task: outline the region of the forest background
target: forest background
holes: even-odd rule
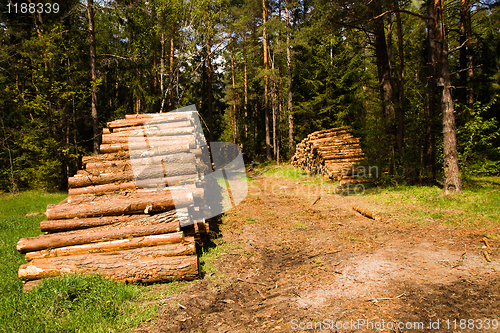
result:
[[[378,165],[384,172],[381,181],[390,184],[443,184],[459,191],[461,175],[500,175],[500,133],[498,122],[500,111],[500,5],[498,1],[450,0],[411,1],[387,0],[354,1],[324,0],[218,0],[214,1],[162,0],[152,1],[136,0],[60,1],[58,13],[46,13],[12,12],[12,5],[24,1],[12,1],[0,4],[0,192],[34,188],[65,190],[68,178],[81,166],[81,157],[98,151],[101,130],[107,122],[131,113],[165,112],[194,103],[204,121],[207,139],[240,143],[247,161],[275,160],[279,163],[290,159],[297,143],[313,131],[347,125],[361,138],[367,165]]]

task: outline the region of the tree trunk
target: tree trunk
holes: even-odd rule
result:
[[[436,63],[437,65],[436,52],[437,48],[436,43],[436,28],[433,21],[429,20],[427,25],[428,35],[427,71],[427,102],[426,125],[424,141],[424,181],[428,184],[434,184],[436,180],[436,167],[435,144],[435,124],[436,104],[435,100],[436,92]],[[428,17],[435,17],[434,6],[429,3],[428,8]]]
[[[210,21],[208,21],[208,29],[206,37],[207,59],[207,81],[208,88],[207,86],[208,102],[208,112],[209,142],[213,142],[214,138],[213,133],[213,104],[212,99],[213,101],[212,80],[212,69],[211,38],[210,25]]]
[[[405,77],[404,60],[403,37],[401,17],[399,10],[399,5],[398,0],[396,0],[396,15],[398,35],[398,42],[399,64],[399,73],[398,88],[399,92],[398,97],[398,120],[397,143],[399,157],[401,158],[404,169],[404,173],[408,178],[409,176],[408,164],[405,158],[404,151],[404,128],[405,106]]]
[[[295,153],[294,133],[293,114],[293,105],[292,100],[293,96],[292,89],[292,73],[291,68],[290,31],[290,22],[289,15],[288,0],[286,0],[286,11],[285,9],[287,32],[286,42],[287,48],[287,61],[288,83],[288,99],[287,104],[289,132],[289,156],[290,160]]]
[[[244,73],[244,104],[245,126],[245,141],[244,146],[246,147],[248,143],[247,144],[248,134],[248,121],[249,123],[248,114],[248,88],[247,67],[247,62],[246,41],[246,30],[244,34],[243,49]]]
[[[90,52],[91,85],[91,113],[93,128],[93,153],[98,155],[99,151],[99,126],[98,122],[97,101],[97,88],[96,59],[96,44],[95,40],[94,19],[95,12],[94,11],[94,0],[87,0],[87,10],[89,22],[89,30]]]
[[[169,68],[169,109],[171,109],[173,104],[173,89],[174,75],[173,71],[174,55],[175,51],[174,46],[174,33],[175,31],[173,26],[172,33],[170,40],[170,47]]]
[[[271,152],[271,140],[270,136],[269,113],[269,109],[268,90],[269,80],[267,72],[268,70],[268,49],[266,28],[267,16],[267,0],[262,0],[262,6],[263,28],[263,38],[264,68],[265,72],[264,79],[264,100],[265,122],[266,150],[267,161],[272,159]]]
[[[119,282],[126,283],[155,283],[179,280],[195,280],[199,275],[198,258],[196,254],[185,256],[169,256],[170,245],[159,246],[119,251],[112,253],[104,253],[88,255],[79,255],[32,260],[28,263],[21,266],[18,273],[19,278],[25,280],[34,280],[48,277],[52,277],[70,273],[94,274],[98,273]]]
[[[471,108],[474,101],[474,88],[470,81],[474,73],[473,66],[473,61],[474,55],[472,43],[472,34],[470,8],[470,0],[460,0],[460,37],[459,41],[460,45],[460,54],[459,58],[460,68],[460,92],[459,97],[462,104],[468,104]]]
[[[234,57],[233,50],[233,46],[232,44],[230,53],[231,59],[231,65],[232,87],[232,103],[233,101],[232,110],[232,121],[233,139],[233,143],[237,143],[237,124],[236,119],[237,121],[236,112],[236,93],[235,78]]]
[[[165,46],[164,48],[165,40],[165,36],[163,31],[161,34],[161,48],[160,67],[160,87],[161,91],[162,101],[161,109],[163,109],[164,97],[164,86],[165,66]]]
[[[384,116],[389,120],[389,124],[394,118],[393,95],[393,90],[391,80],[391,74],[390,65],[385,33],[384,24],[382,19],[376,19],[374,23],[375,49],[379,83],[380,87],[380,94],[382,102]]]
[[[436,40],[438,45],[437,49],[438,71],[440,79],[440,83],[443,87],[441,101],[443,117],[443,148],[444,172],[445,176],[444,187],[445,193],[450,193],[451,187],[456,192],[461,192],[461,181],[459,173],[458,158],[456,136],[456,130],[454,108],[451,92],[451,81],[448,60],[448,49],[445,32],[444,11],[444,7],[443,0],[434,0],[433,4],[434,8],[435,18],[434,22],[436,31]]]

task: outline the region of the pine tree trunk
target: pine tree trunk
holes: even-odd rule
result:
[[[443,117],[443,148],[444,172],[445,176],[444,187],[445,193],[450,193],[451,189],[455,192],[461,192],[461,181],[459,173],[458,158],[456,136],[455,114],[453,102],[451,94],[451,81],[448,60],[448,48],[446,38],[444,15],[444,7],[443,0],[435,0],[433,4],[434,8],[435,18],[434,22],[436,31],[436,40],[438,45],[437,50],[438,70],[438,74],[440,78],[440,82],[443,86],[441,102]]]
[[[435,127],[436,104],[435,100],[436,92],[436,67],[437,63],[436,54],[437,50],[436,41],[436,28],[433,21],[429,20],[427,25],[428,35],[427,69],[427,101],[426,124],[424,144],[424,159],[423,157],[424,170],[423,177],[425,182],[430,185],[435,183],[436,179],[436,165],[435,142]],[[428,4],[428,17],[435,17],[434,5]]]
[[[91,113],[93,128],[93,153],[98,155],[99,151],[99,126],[98,122],[97,101],[97,89],[96,84],[97,84],[96,61],[96,44],[95,40],[94,19],[95,14],[94,11],[94,4],[93,0],[87,0],[87,8],[89,23],[90,56],[91,82],[92,87],[91,90]]]
[[[294,134],[293,111],[293,105],[292,98],[293,100],[292,85],[291,57],[291,53],[290,32],[290,20],[289,15],[288,0],[285,3],[286,8],[285,13],[286,17],[287,35],[286,39],[287,51],[287,61],[288,83],[288,88],[287,111],[288,115],[289,135],[289,158],[291,159],[295,152]]]
[[[389,124],[393,118],[394,120],[394,109],[392,101],[393,99],[393,90],[391,80],[391,74],[388,50],[386,41],[386,37],[383,20],[379,19],[374,21],[375,49],[380,89],[380,94],[382,102],[384,116],[389,120]]]
[[[173,104],[173,89],[174,75],[173,71],[174,55],[175,50],[174,47],[174,27],[172,30],[172,35],[170,39],[170,47],[169,68],[169,109],[171,109]]]
[[[404,60],[403,37],[401,17],[399,10],[399,5],[398,0],[396,0],[397,11],[396,12],[398,39],[399,67],[399,75],[398,88],[399,92],[398,97],[398,124],[397,139],[398,153],[402,161],[405,173],[407,177],[410,176],[408,173],[409,172],[408,167],[404,153],[404,133],[405,101],[405,77]]]
[[[474,54],[473,56],[472,35],[471,23],[470,6],[470,0],[460,0],[460,37],[459,41],[460,45],[460,54],[459,58],[460,68],[460,92],[459,97],[463,105],[467,104],[471,107],[474,102],[474,88],[470,81],[474,73],[473,66],[473,62]]]
[[[233,139],[233,143],[237,143],[237,127],[236,106],[236,93],[235,78],[234,57],[233,46],[231,46],[231,65],[232,87],[232,98],[233,102],[232,109],[232,119]]]
[[[246,41],[246,30],[244,33],[243,49],[244,71],[244,104],[245,126],[245,141],[244,146],[246,147],[247,143],[246,141],[248,138],[248,121],[249,123],[248,114],[248,88],[247,67],[247,62]]]
[[[264,68],[265,72],[264,79],[264,100],[265,122],[266,150],[267,161],[272,159],[271,152],[271,140],[270,136],[269,113],[269,107],[268,92],[269,80],[267,72],[268,70],[268,49],[266,28],[267,16],[267,0],[262,0],[262,5],[263,27],[263,38]]]

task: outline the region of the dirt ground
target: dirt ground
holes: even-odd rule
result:
[[[488,240],[491,261],[487,261],[484,252],[488,250],[482,240],[484,230],[436,225],[420,226],[400,223],[395,216],[384,216],[381,222],[360,215],[352,209],[353,205],[363,205],[363,196],[344,196],[323,192],[321,185],[313,186],[291,180],[254,175],[254,181],[249,183],[249,195],[241,204],[229,211],[221,224],[214,226],[211,249],[223,248],[214,261],[215,271],[203,276],[201,280],[189,283],[180,293],[169,297],[161,308],[157,318],[140,326],[135,332],[307,332],[313,329],[317,332],[470,332],[475,331],[498,332],[500,316],[500,269],[499,240]],[[152,286],[153,291],[159,293],[164,286]]]

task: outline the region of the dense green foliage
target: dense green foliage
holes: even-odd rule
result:
[[[83,277],[78,275],[56,278],[44,279],[41,285],[28,293],[23,293],[23,283],[17,276],[18,267],[25,262],[23,255],[16,251],[16,244],[20,237],[40,235],[39,224],[42,215],[26,217],[26,213],[43,212],[49,203],[55,203],[65,198],[65,194],[48,194],[41,192],[30,191],[15,195],[0,195],[0,277],[0,332],[79,332],[100,332],[121,331],[128,327],[133,327],[152,314],[154,307],[140,309],[128,302],[139,295],[140,287],[116,283],[98,276]]]
[[[392,183],[423,182],[434,177],[428,173],[430,165],[436,166],[439,180],[442,166],[442,133],[439,85],[433,96],[428,96],[427,52],[428,48],[426,1],[371,1],[369,6],[353,1],[321,0],[284,1],[266,0],[267,16],[268,65],[264,65],[262,1],[221,0],[211,1],[157,0],[108,0],[95,2],[96,17],[98,111],[100,127],[128,113],[168,111],[192,103],[196,105],[207,126],[207,138],[210,126],[215,140],[235,141],[242,145],[249,160],[263,160],[265,156],[264,85],[268,77],[269,124],[274,159],[287,160],[289,156],[287,33],[290,37],[294,130],[294,144],[313,131],[344,125],[350,125],[361,138],[369,163],[378,165],[390,174]],[[72,0],[61,3],[58,14],[7,13],[6,3],[0,4],[0,191],[14,191],[19,188],[65,189],[67,176],[77,171],[80,157],[92,151],[92,124],[90,114],[91,85],[87,1]],[[466,175],[500,173],[499,101],[496,97],[500,92],[500,14],[498,1],[472,1],[466,10],[471,14],[471,43],[464,43],[465,33],[461,29],[464,0],[447,0],[445,13],[458,136],[458,147],[461,171]],[[380,93],[380,54],[376,52],[376,26],[382,24],[393,92],[388,100],[382,100]],[[399,125],[396,116],[383,113],[389,103],[398,112],[398,99],[404,91],[402,149],[398,151],[396,140]],[[401,10],[401,35],[396,23],[396,10]],[[429,114],[429,100],[434,100],[437,106],[435,114]],[[436,153],[426,156],[430,143],[435,147]],[[468,57],[472,57],[473,74],[469,74]],[[404,66],[404,83],[400,85],[402,75],[401,58]],[[398,46],[399,36],[402,40],[402,55]],[[286,25],[286,10],[291,15]]]

